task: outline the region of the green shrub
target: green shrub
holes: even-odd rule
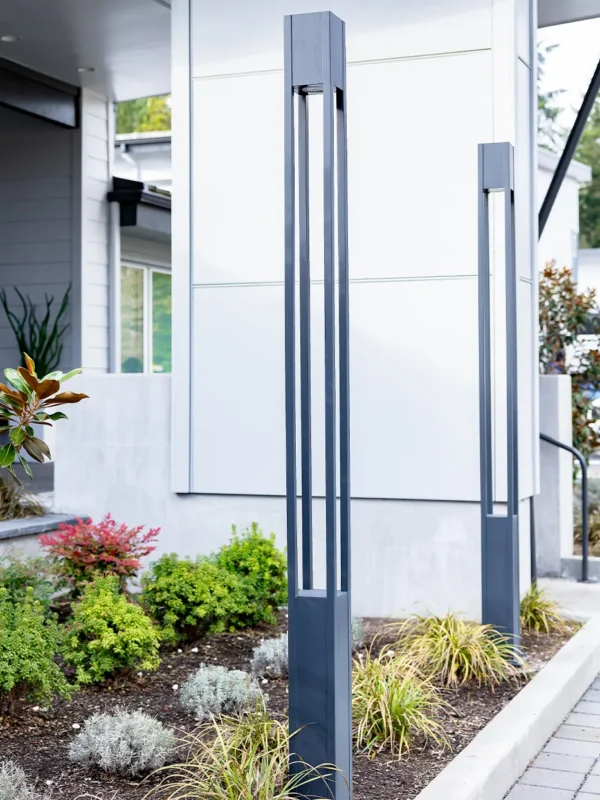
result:
[[[10,601],[6,588],[0,588],[0,713],[12,713],[15,709],[17,701],[23,697],[42,702],[50,702],[54,694],[69,696],[72,690],[54,659],[60,647],[61,634],[54,619],[46,619],[42,606],[33,596],[33,590],[29,587],[23,601]]]
[[[6,589],[8,599],[15,601],[24,601],[28,587],[32,589],[34,599],[39,601],[45,610],[49,608],[51,596],[55,590],[51,565],[42,558],[21,558],[17,556],[10,555],[0,558],[0,588]]]
[[[266,538],[256,523],[252,523],[251,528],[238,534],[235,527],[229,544],[222,547],[215,557],[217,565],[243,578],[248,601],[246,610],[236,615],[235,622],[238,627],[253,626],[262,622],[275,623],[275,611],[287,602],[287,581],[286,572],[287,564],[285,555],[276,548],[274,533]]]
[[[132,603],[119,590],[119,580],[116,575],[97,579],[86,587],[81,599],[74,605],[72,622],[69,628],[63,655],[66,663],[75,667],[77,679],[80,683],[97,682],[123,671],[138,670],[153,671],[159,667],[159,635],[151,621],[140,607]]]
[[[237,619],[246,612],[248,600],[242,579],[222,568],[206,557],[191,558],[180,558],[175,554],[161,556],[142,577],[142,601],[150,614],[160,625],[162,638],[170,644],[182,639],[235,628]]]

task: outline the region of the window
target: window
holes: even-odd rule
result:
[[[121,371],[125,373],[171,373],[171,276],[169,272],[151,267],[129,264],[121,264]]]

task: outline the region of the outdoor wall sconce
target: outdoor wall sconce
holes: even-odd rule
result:
[[[517,283],[515,239],[514,180],[514,147],[508,143],[479,144],[479,185],[478,189],[479,239],[479,314],[480,462],[482,538],[482,622],[491,625],[518,647],[520,641],[519,548],[518,423],[517,362]],[[507,486],[507,515],[493,514],[493,481],[490,278],[489,235],[489,196],[490,192],[504,192],[506,327]]]
[[[306,792],[314,797],[347,800],[351,795],[351,702],[349,358],[345,24],[330,12],[286,16],[285,21],[285,324],[287,533],[289,596],[289,678],[290,730],[297,733],[293,741],[295,754],[310,766],[335,765],[340,772],[328,770],[331,777],[306,786]],[[325,399],[325,484],[326,590],[313,586],[311,412],[311,376],[310,297],[308,95],[321,94],[323,106],[323,175]],[[298,513],[296,427],[296,225],[298,229],[298,254],[300,365],[299,371],[301,450],[301,538],[298,542]],[[337,508],[337,469],[339,452],[339,523]],[[301,554],[301,582],[298,561],[298,549]],[[298,210],[296,214],[296,188],[298,192]],[[338,288],[336,320],[336,279]]]

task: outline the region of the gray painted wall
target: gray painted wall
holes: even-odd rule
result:
[[[7,109],[0,109],[0,287],[5,288],[15,310],[21,305],[12,287],[16,286],[36,303],[44,303],[44,292],[55,296],[57,306],[72,279],[74,198],[73,166],[76,143],[76,133]],[[0,370],[19,362],[18,349],[4,312],[0,309]],[[66,336],[62,366],[69,367],[73,364],[73,331]]]

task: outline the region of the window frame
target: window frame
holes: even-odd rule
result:
[[[119,280],[122,281],[122,267],[140,269],[143,273],[142,296],[143,329],[142,333],[143,351],[143,371],[139,373],[127,373],[122,370],[122,356],[119,361],[118,370],[120,374],[139,374],[148,375],[171,374],[163,372],[154,372],[152,368],[153,364],[153,290],[152,277],[153,273],[165,274],[171,277],[171,291],[172,289],[172,270],[168,268],[151,263],[122,257],[120,261],[119,274]],[[122,307],[120,303],[118,318],[118,335],[121,350],[122,334]]]

